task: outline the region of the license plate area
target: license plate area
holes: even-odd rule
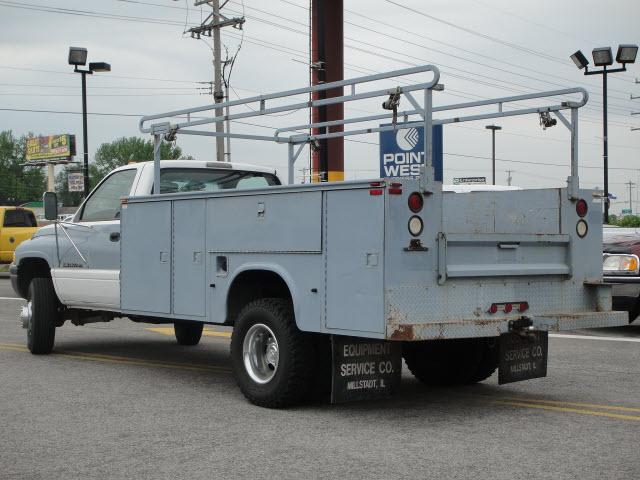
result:
[[[516,333],[506,333],[501,335],[499,339],[499,349],[500,355],[498,383],[503,384],[543,377],[547,376],[548,346],[548,332],[536,331],[538,332],[527,332],[522,334]]]

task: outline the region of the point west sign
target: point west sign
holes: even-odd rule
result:
[[[415,177],[419,175],[420,166],[424,161],[424,127],[413,127],[411,128],[380,132],[379,140],[380,150],[380,177]],[[433,129],[433,162],[436,181],[442,181],[443,161],[443,137],[441,125],[435,125]]]

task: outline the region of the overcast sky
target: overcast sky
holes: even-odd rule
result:
[[[345,78],[428,63],[439,65],[445,90],[435,94],[435,105],[583,85],[590,92],[590,102],[580,112],[580,180],[585,187],[602,186],[602,110],[601,76],[584,77],[568,58],[578,48],[589,57],[592,47],[616,46],[620,43],[639,43],[640,2],[636,0],[562,0],[512,1],[502,0],[345,0]],[[83,46],[89,50],[89,61],[106,61],[112,65],[112,73],[97,74],[88,79],[89,112],[128,115],[90,115],[89,120],[90,156],[100,143],[124,136],[138,135],[138,116],[205,104],[211,99],[198,89],[213,76],[210,46],[183,35],[184,28],[200,22],[202,9],[193,7],[193,0],[40,0],[18,1],[0,0],[0,107],[6,109],[81,112],[80,79],[67,64],[68,46]],[[303,0],[230,0],[223,11],[230,16],[245,14],[244,36],[231,79],[231,99],[303,86],[308,83],[308,3]],[[501,119],[497,142],[497,183],[506,184],[506,170],[512,170],[513,184],[528,187],[562,186],[569,172],[569,134],[562,124],[543,132],[536,116]],[[640,100],[630,100],[631,93],[640,96],[640,67],[630,64],[628,72],[609,76],[610,191],[619,196],[611,211],[618,213],[630,196],[624,182],[640,182],[640,131],[630,131],[631,126],[640,127],[640,116],[630,116],[631,111],[640,111]],[[490,159],[491,149],[490,136],[485,121],[444,127],[445,183],[450,183],[453,176],[490,176]],[[0,130],[11,129],[18,135],[31,131],[39,134],[76,133],[81,152],[81,115],[0,110]],[[373,144],[347,142],[345,164],[347,178],[377,177],[378,161],[377,136],[358,137]],[[232,161],[274,166],[286,178],[286,147],[233,141]],[[214,159],[214,139],[183,136],[177,140],[185,153],[200,159]],[[249,120],[266,126],[286,126],[306,120],[305,111],[285,116]],[[227,28],[222,37],[232,55],[238,47],[242,32]],[[234,124],[233,131],[269,134],[270,129]],[[368,104],[364,110],[381,114],[378,104]],[[302,156],[295,168],[300,169],[307,165],[308,156]],[[347,115],[363,112],[348,108]]]

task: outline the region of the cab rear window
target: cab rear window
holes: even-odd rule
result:
[[[3,227],[37,227],[37,222],[34,215],[31,211],[25,210],[16,209],[14,210],[6,210],[4,216]]]
[[[204,169],[187,169],[171,168],[161,170],[160,193],[199,192],[212,192],[231,189],[237,189],[260,188],[280,184],[276,176],[268,173],[244,171],[240,170]]]

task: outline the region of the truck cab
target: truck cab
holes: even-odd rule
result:
[[[71,221],[44,227],[36,231],[35,227],[28,230],[25,238],[34,237],[17,248],[15,262],[9,269],[14,289],[22,298],[29,298],[28,289],[32,278],[43,275],[51,277],[59,300],[66,306],[108,310],[120,308],[120,228],[121,202],[123,198],[149,195],[153,190],[154,177],[153,162],[141,162],[127,165],[114,170],[101,181],[82,204]],[[188,160],[161,161],[160,194],[195,192],[212,192],[231,189],[243,189],[279,185],[280,181],[273,169],[250,165]]]

